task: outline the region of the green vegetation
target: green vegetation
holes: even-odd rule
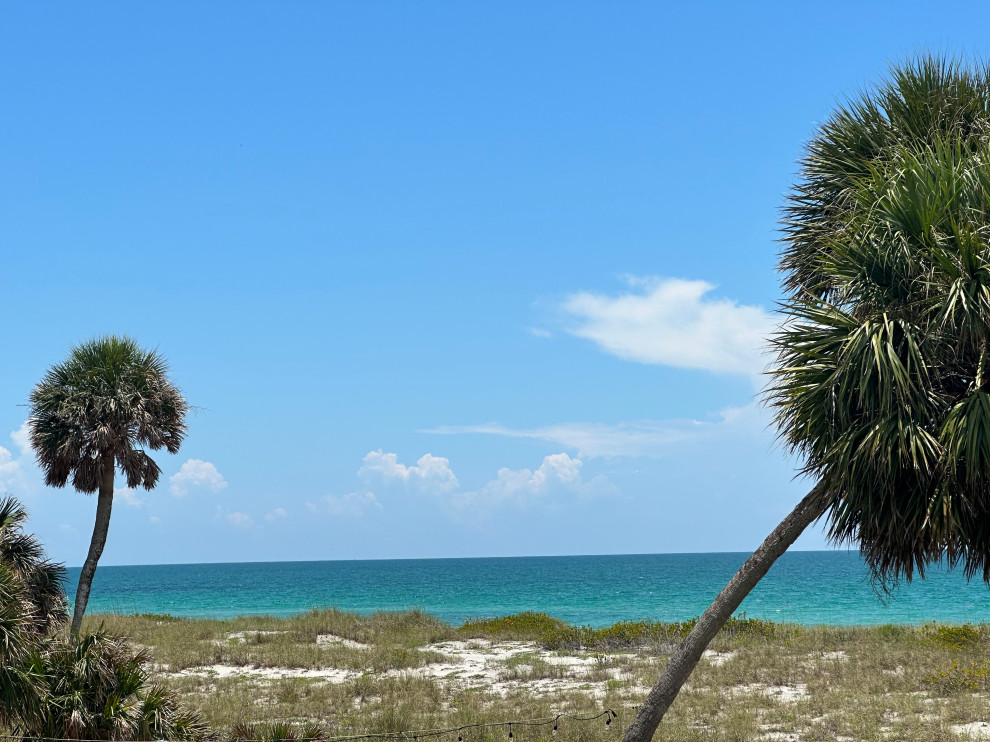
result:
[[[128,337],[103,336],[72,348],[67,360],[50,368],[30,396],[29,437],[48,486],[64,487],[71,477],[73,487],[84,493],[98,492],[96,519],[89,551],[80,574],[71,629],[77,635],[88,600],[93,577],[106,542],[113,502],[114,478],[117,467],[125,475],[128,488],[154,488],[162,471],[142,447],[177,453],[186,431],[185,416],[189,406],[177,388],[169,381],[167,361],[156,351],[145,351]]]
[[[574,627],[539,612],[476,620],[455,628],[421,612],[358,615],[323,609],[291,618],[247,617],[228,620],[188,620],[165,616],[89,616],[84,627],[103,625],[109,630],[130,635],[153,656],[158,680],[166,684],[223,739],[244,738],[248,729],[273,742],[316,726],[325,737],[358,733],[384,733],[526,718],[550,718],[561,712],[588,714],[612,707],[619,715],[610,732],[602,723],[561,723],[559,732],[515,730],[518,740],[608,741],[627,724],[693,622],[626,621],[605,628]],[[699,742],[751,740],[878,740],[886,738],[915,742],[964,739],[965,724],[990,720],[990,625],[945,626],[800,627],[738,616],[721,631],[666,718],[663,738]],[[506,730],[472,731],[464,740],[505,740]]]
[[[131,646],[126,639],[97,630],[71,639],[61,635],[52,638],[41,647],[36,655],[40,671],[40,701],[37,710],[17,729],[26,735],[56,738],[158,740],[191,740],[205,736],[206,730],[197,717],[181,710],[174,692],[165,684],[151,682],[147,655]]]
[[[622,621],[605,628],[594,628],[589,626],[575,627],[542,613],[525,612],[517,615],[487,619],[469,620],[458,631],[461,636],[507,640],[511,639],[536,641],[545,649],[578,649],[611,651],[616,649],[671,645],[677,643],[689,634],[697,622],[697,618],[681,622],[663,622],[648,620]],[[769,637],[793,631],[766,620],[747,618],[745,614],[728,619],[722,630],[731,635]]]
[[[930,623],[924,627],[924,633],[927,639],[932,642],[953,650],[961,650],[977,646],[986,640],[983,627],[978,627],[968,624],[957,626],[942,625],[935,623]]]
[[[941,58],[925,57],[894,67],[882,84],[839,107],[817,130],[806,148],[798,180],[786,205],[780,265],[783,277],[782,323],[771,339],[777,354],[767,395],[783,443],[801,459],[800,471],[816,484],[739,571],[704,614],[628,732],[625,742],[647,742],[655,731],[709,641],[775,561],[813,521],[822,518],[832,542],[855,544],[880,585],[921,575],[929,565],[944,562],[990,581],[990,239],[990,65],[970,66]]]
[[[990,678],[990,662],[971,662],[967,664],[960,664],[958,660],[953,660],[946,669],[936,671],[925,678],[928,683],[943,692],[948,693],[965,690],[974,691],[986,689]]]
[[[21,530],[27,514],[14,498],[0,499],[0,734],[77,739],[189,740],[203,737],[207,732],[196,716],[181,709],[176,693],[165,683],[152,681],[149,656],[120,637],[99,628],[71,637],[64,632],[67,617],[65,596],[61,585],[65,569],[46,560],[38,541]]]
[[[780,356],[769,396],[784,440],[804,457],[803,471],[822,483],[820,498],[827,506],[828,533],[835,542],[855,542],[879,579],[909,578],[942,559],[990,581],[990,535],[987,493],[990,482],[990,249],[986,236],[990,224],[990,67],[973,68],[932,57],[893,68],[888,81],[837,110],[811,140],[787,213],[782,261],[788,321],[774,338]]]

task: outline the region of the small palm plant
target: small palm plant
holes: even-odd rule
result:
[[[196,716],[182,709],[174,692],[162,685],[151,684],[148,655],[131,647],[125,639],[101,631],[69,638],[62,629],[68,619],[63,584],[65,573],[63,566],[47,561],[38,540],[22,531],[27,515],[22,505],[11,497],[0,498],[0,727],[24,738],[124,740],[190,740],[208,737],[208,731]]]
[[[71,626],[72,634],[78,634],[95,572],[106,542],[113,503],[114,481],[117,468],[124,474],[128,487],[154,488],[162,470],[142,447],[177,453],[186,431],[187,402],[169,379],[167,361],[156,351],[145,351],[128,337],[106,336],[75,346],[65,361],[50,368],[30,396],[29,437],[49,486],[62,487],[71,479],[75,489],[87,493],[98,492],[96,519],[89,551],[80,574]]]
[[[957,63],[928,58],[894,69],[890,79],[876,91],[838,110],[822,127],[808,148],[800,181],[787,208],[781,265],[788,297],[783,306],[785,321],[773,340],[779,355],[767,396],[784,442],[804,457],[803,472],[818,482],[732,579],[675,654],[624,737],[625,742],[649,740],[711,639],[774,562],[810,523],[824,516],[832,542],[857,542],[873,576],[883,583],[924,575],[926,567],[943,561],[990,582],[990,69],[968,69]]]
[[[0,501],[0,725],[16,727],[35,717],[43,703],[43,671],[38,660],[37,647],[49,633],[63,626],[67,618],[65,597],[62,585],[65,575],[64,567],[47,560],[40,545],[33,536],[23,533],[22,527],[27,517],[25,509],[12,497],[3,497]]]
[[[21,726],[25,735],[44,739],[123,740],[185,740],[200,739],[207,735],[206,729],[196,716],[181,709],[174,692],[162,685],[151,684],[147,667],[151,660],[145,651],[134,651],[125,638],[98,631],[69,642],[65,636],[54,637],[43,650],[44,682],[44,702],[29,724]]]

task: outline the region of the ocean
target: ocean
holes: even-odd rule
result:
[[[570,623],[600,627],[625,619],[684,620],[701,613],[749,554],[740,553],[677,554],[448,559],[201,564],[98,567],[87,612],[131,613],[167,613],[177,616],[224,618],[256,614],[288,616],[322,606],[361,613],[421,609],[456,625],[470,618],[505,615],[526,611],[542,611]],[[888,598],[880,597],[856,551],[787,552],[740,607],[750,617],[805,624],[866,625],[890,623],[918,624],[933,620],[955,623],[990,621],[990,591],[979,578],[968,583],[960,572],[934,568],[925,579],[902,585]],[[71,569],[67,588],[73,593],[79,569]]]

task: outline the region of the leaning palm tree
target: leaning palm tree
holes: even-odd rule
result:
[[[884,585],[923,574],[934,563],[957,567],[990,583],[990,70],[926,57],[895,69],[880,87],[835,112],[809,144],[800,180],[787,205],[781,263],[786,293],[782,325],[772,340],[779,356],[767,394],[784,443],[803,457],[803,472],[817,483],[733,577],[674,655],[624,737],[625,742],[649,740],[710,641],[767,570],[809,524],[822,517],[833,543],[856,543],[873,576]]]
[[[141,446],[177,453],[186,431],[187,402],[169,379],[167,361],[156,351],[144,351],[129,337],[104,336],[74,347],[65,361],[52,367],[30,395],[29,437],[45,475],[46,485],[64,487],[71,477],[74,488],[85,493],[98,492],[96,520],[89,551],[80,574],[71,627],[72,633],[77,636],[87,604],[94,573],[106,542],[112,508],[115,475],[117,468],[124,474],[128,487],[154,488],[162,471]]]

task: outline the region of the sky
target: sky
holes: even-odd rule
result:
[[[48,367],[64,358],[74,344],[105,333],[127,334],[170,359],[171,377],[195,408],[179,454],[156,453],[164,474],[155,491],[118,489],[104,564],[739,551],[753,550],[810,487],[794,473],[801,464],[777,443],[769,413],[759,402],[779,291],[779,212],[796,177],[803,145],[838,103],[880,80],[892,64],[922,52],[985,56],[990,6],[975,3],[842,3],[673,3],[233,2],[7,4],[0,30],[0,290],[4,313],[0,392],[0,488],[23,500],[51,557],[78,566],[86,556],[96,504],[93,496],[45,486],[26,439],[27,398]],[[827,548],[817,525],[794,548]]]

